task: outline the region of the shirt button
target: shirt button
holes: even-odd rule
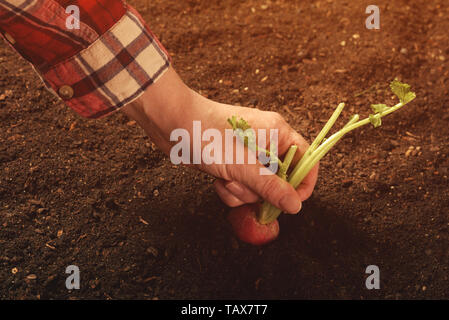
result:
[[[15,40],[9,33],[5,33],[4,36],[13,46],[16,42]]]
[[[74,92],[73,88],[67,85],[64,85],[60,87],[58,91],[61,98],[65,100],[68,100],[72,98],[74,94]]]

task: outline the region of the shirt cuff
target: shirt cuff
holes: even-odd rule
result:
[[[170,59],[168,54],[137,12],[133,8],[128,6],[127,11],[118,22],[88,47],[68,59],[57,64],[50,69],[40,74],[46,86],[64,101],[66,105],[82,116],[88,118],[98,118],[103,117],[117,110],[136,99],[144,92],[147,87],[157,81],[168,69],[170,65]]]

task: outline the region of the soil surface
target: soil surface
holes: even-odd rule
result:
[[[418,97],[413,103],[384,120],[380,128],[365,127],[349,135],[322,160],[319,180],[313,195],[304,205],[300,216],[280,216],[281,233],[278,240],[264,247],[255,247],[241,243],[234,238],[225,219],[227,210],[212,189],[213,178],[187,168],[173,166],[136,125],[120,113],[97,121],[81,119],[47,92],[28,64],[3,43],[0,52],[0,299],[15,299],[210,299],[238,298],[257,299],[362,299],[449,298],[449,183],[448,179],[449,113],[449,2],[441,0],[376,1],[381,11],[381,30],[365,29],[365,9],[372,1],[327,0],[315,1],[165,0],[129,1],[140,11],[172,55],[175,67],[186,83],[206,96],[224,102],[280,112],[294,128],[310,140],[316,135],[339,102],[346,102],[345,118],[356,112],[367,116],[370,103],[396,103],[387,86],[396,77],[410,84]],[[66,268],[70,265],[80,266],[82,289],[70,291],[65,288]],[[367,265],[378,265],[381,276],[381,290],[366,290]]]

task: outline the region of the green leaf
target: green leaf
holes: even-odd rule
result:
[[[382,122],[381,120],[381,116],[378,114],[370,114],[369,117],[369,119],[372,125],[376,128],[380,126],[381,126]]]
[[[231,116],[233,117],[227,119],[228,123],[230,124],[234,131],[235,130],[237,129],[237,121],[235,116]]]
[[[375,113],[380,113],[389,109],[391,107],[389,107],[385,104],[373,104],[372,103],[371,108]]]
[[[410,85],[406,84],[407,83],[402,83],[396,79],[390,83],[390,87],[393,93],[398,97],[401,102],[405,104],[409,102],[415,98],[416,94],[410,90]]]
[[[228,117],[228,122],[232,127],[234,131],[244,144],[246,146],[251,148],[249,149],[255,149],[256,147],[256,138],[254,130],[247,130],[252,128],[251,127],[247,122],[247,121],[242,118],[239,119],[241,120],[237,120],[236,116],[233,116],[229,119]]]

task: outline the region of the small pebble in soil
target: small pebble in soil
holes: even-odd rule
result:
[[[405,156],[408,157],[411,155],[414,150],[414,146],[410,146],[406,152],[405,151]]]
[[[47,208],[39,208],[35,211],[39,214],[41,214],[47,211],[49,209]]]
[[[37,278],[38,277],[34,274],[31,274],[27,275],[26,279],[29,280],[36,280]]]
[[[154,247],[150,247],[146,249],[147,253],[151,254],[152,256],[157,257],[159,253],[157,249]]]

